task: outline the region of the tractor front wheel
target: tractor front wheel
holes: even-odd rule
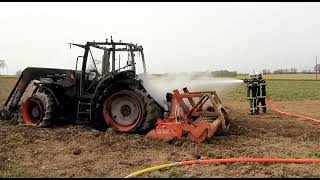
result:
[[[53,97],[49,94],[42,92],[38,92],[34,94],[23,103],[22,108],[22,115],[24,124],[34,126],[46,127],[50,125],[51,125],[51,121],[54,115],[55,103],[55,101]]]

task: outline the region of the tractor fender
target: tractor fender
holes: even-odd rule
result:
[[[39,83],[34,83],[37,88],[34,90],[32,94],[36,93],[36,91],[41,90],[39,91],[44,90],[45,90],[51,95],[52,95],[58,107],[59,107],[60,103],[54,92],[51,88]]]
[[[97,102],[102,93],[105,94],[115,86],[125,86],[129,87],[130,85],[134,85],[138,87],[140,87],[144,89],[142,85],[139,80],[135,79],[131,74],[123,72],[117,73],[111,72],[105,76],[104,75],[98,84],[94,92],[92,102],[91,100],[92,105],[95,105]]]

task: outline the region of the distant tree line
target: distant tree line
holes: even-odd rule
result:
[[[313,71],[311,70],[304,70],[298,71],[298,69],[297,68],[283,69],[277,69],[271,72],[271,70],[269,69],[264,69],[262,70],[262,74],[266,75],[267,74],[314,74],[316,71],[317,69],[317,72],[320,72],[320,64],[316,65],[313,69]]]
[[[278,69],[273,71],[273,74],[297,74],[298,72],[297,68],[291,68],[289,69]]]

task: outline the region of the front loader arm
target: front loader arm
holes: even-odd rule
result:
[[[23,71],[15,85],[4,104],[1,110],[0,111],[0,117],[6,119],[11,119],[14,111],[18,108],[18,104],[23,94],[31,81],[35,80],[39,80],[41,77],[45,77],[49,75],[63,74],[67,74],[71,72],[72,72],[72,70],[64,69],[56,69],[46,68],[28,67]]]

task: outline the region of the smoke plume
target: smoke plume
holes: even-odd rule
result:
[[[183,92],[182,88],[187,87],[191,91],[204,91],[215,90],[220,96],[224,93],[229,89],[234,86],[242,82],[243,81],[235,79],[229,78],[218,78],[212,77],[212,75],[208,73],[201,73],[201,75],[193,73],[182,73],[178,74],[165,74],[161,75],[143,74],[139,75],[139,77],[143,82],[143,84],[148,93],[161,105],[163,106],[166,99],[166,93],[172,92],[173,90],[178,89],[182,94]]]

